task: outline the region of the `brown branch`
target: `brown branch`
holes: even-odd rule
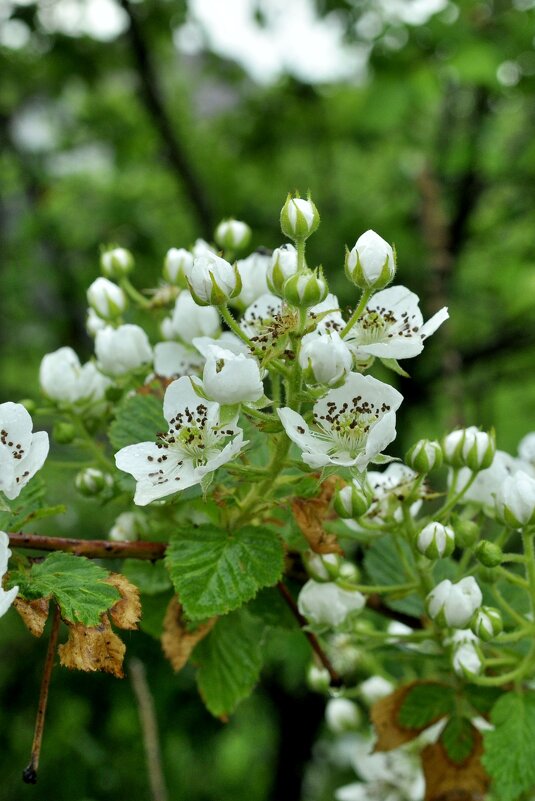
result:
[[[24,782],[28,784],[35,784],[37,781],[37,774],[39,763],[47,704],[48,698],[48,694],[56,650],[60,621],[60,611],[58,606],[55,606],[51,632],[44,667],[39,700],[30,761],[27,767],[23,770],[22,777]]]
[[[207,196],[202,187],[198,177],[191,164],[184,146],[180,140],[165,107],[147,43],[141,25],[129,0],[121,0],[121,5],[129,18],[128,36],[140,84],[140,94],[145,108],[161,141],[166,157],[187,194],[194,210],[204,238],[210,239],[213,233],[214,222],[212,210]]]
[[[60,551],[93,558],[131,558],[154,561],[164,557],[167,544],[160,542],[137,541],[131,542],[116,542],[104,540],[91,540],[57,537],[20,533],[8,533],[10,543],[12,547],[45,551]]]
[[[163,771],[157,721],[153,697],[148,683],[144,664],[138,658],[132,658],[129,663],[129,674],[138,705],[139,715],[143,738],[152,797],[152,801],[168,801],[168,794]]]
[[[312,648],[323,666],[329,674],[332,687],[339,687],[343,685],[343,680],[334,668],[315,635],[306,629],[308,623],[305,618],[301,615],[293,598],[285,585],[281,581],[277,585],[278,590],[302,629]]]

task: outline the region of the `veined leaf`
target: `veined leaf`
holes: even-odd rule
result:
[[[19,584],[21,596],[29,600],[42,597],[55,599],[59,606],[64,620],[89,626],[99,626],[102,614],[108,610],[121,596],[117,588],[106,582],[109,576],[109,572],[84,557],[78,557],[71,554],[58,552],[49,555],[43,562],[34,564],[27,575],[19,572],[10,574],[10,584]]]
[[[215,716],[224,717],[233,712],[240,701],[251,693],[258,679],[262,664],[261,644],[263,627],[244,611],[240,610],[218,620],[212,630],[196,647],[193,654],[193,660],[198,664],[197,681],[200,694],[209,711]]]
[[[276,534],[266,528],[249,526],[231,534],[210,526],[202,526],[172,537],[164,560],[187,617],[192,620],[198,620],[228,613],[253,598],[261,587],[273,585],[279,580],[283,569],[283,547]]]
[[[157,432],[166,431],[168,426],[163,416],[162,401],[153,395],[144,395],[136,394],[125,399],[119,406],[114,420],[109,429],[109,438],[113,447],[117,450],[132,444],[147,441],[154,441]]]

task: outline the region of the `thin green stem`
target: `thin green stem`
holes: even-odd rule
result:
[[[305,253],[306,241],[303,237],[299,239],[295,240],[297,252],[297,264],[298,272],[302,272],[305,268]]]
[[[523,627],[525,627],[527,622],[525,618],[513,608],[503,596],[501,592],[498,589],[496,585],[492,585],[492,592],[495,598],[498,603],[516,623],[520,624]]]
[[[231,330],[234,333],[252,349],[255,347],[251,340],[240,327],[236,320],[234,318],[227,305],[223,304],[218,307],[219,312],[222,318]]]
[[[475,480],[478,474],[474,472],[461,490],[453,495],[437,512],[435,516],[435,520],[439,521],[450,512],[453,507],[455,506],[468,490]],[[453,483],[450,492],[453,492]]]
[[[120,286],[131,300],[142,308],[146,309],[151,308],[151,301],[138,291],[131,283],[127,277],[123,277],[120,281]]]
[[[496,569],[500,576],[509,582],[524,589],[530,589],[530,583],[520,576],[498,565]],[[535,592],[535,583],[532,591]]]
[[[366,307],[368,301],[373,294],[373,290],[364,290],[361,295],[358,305],[340,334],[341,338],[343,339],[359,319]]]

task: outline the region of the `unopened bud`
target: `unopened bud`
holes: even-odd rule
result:
[[[348,485],[337,492],[334,499],[334,509],[341,519],[354,519],[363,516],[370,508],[372,501],[372,493],[367,485],[361,486],[354,482]]]
[[[468,467],[475,472],[487,469],[492,463],[496,450],[495,437],[494,432],[481,432],[474,425],[466,429],[460,429],[452,432],[443,439],[442,446],[445,462],[453,467]]]
[[[283,286],[287,279],[298,272],[298,258],[296,248],[291,244],[287,243],[274,250],[271,258],[271,262],[268,267],[266,277],[268,286],[271,292],[277,295],[281,295]]]
[[[236,265],[232,265],[224,259],[212,253],[208,253],[195,258],[188,279],[189,288],[195,303],[201,306],[211,305],[216,306],[225,304],[240,293],[242,286],[241,278]]]
[[[471,629],[475,635],[484,641],[489,641],[501,633],[503,629],[503,620],[499,610],[495,608],[487,606],[482,606],[476,613],[471,625]]]
[[[496,497],[496,504],[497,516],[499,520],[512,528],[521,528],[535,524],[535,480],[523,471],[519,471],[514,475],[506,478],[498,490]]]
[[[328,671],[324,667],[319,667],[315,664],[311,664],[308,669],[307,674],[307,681],[309,688],[317,692],[326,692],[330,687],[330,676]]]
[[[282,294],[285,300],[292,305],[301,308],[308,308],[321,302],[327,297],[328,291],[328,286],[321,267],[314,271],[306,269],[290,277],[284,284]]]
[[[419,473],[425,474],[429,472],[434,468],[440,467],[443,461],[443,455],[441,446],[438,442],[425,439],[421,439],[410,448],[405,457],[405,463],[410,467]]]
[[[59,444],[70,444],[74,439],[76,435],[76,428],[72,423],[66,422],[59,422],[54,425],[52,432],[52,435],[55,441]]]
[[[293,198],[289,195],[281,211],[281,215],[280,219],[282,232],[289,238],[295,240],[302,240],[308,238],[318,227],[320,220],[319,214],[315,205],[309,197],[307,200],[297,197]]]
[[[492,568],[500,565],[503,559],[503,552],[500,546],[488,540],[483,540],[477,544],[475,551],[475,556],[480,563],[486,567]]]
[[[111,320],[121,315],[124,311],[126,307],[126,297],[122,289],[114,283],[103,277],[98,277],[90,286],[87,291],[87,299],[89,304],[100,317],[106,320]]]
[[[361,714],[357,705],[348,699],[344,698],[333,698],[328,701],[325,711],[326,722],[329,729],[336,734],[340,734],[357,729],[361,721]]]
[[[251,237],[251,228],[244,222],[232,219],[228,219],[221,222],[217,227],[215,233],[215,240],[222,248],[232,251],[240,251],[246,248],[250,241]]]
[[[132,253],[125,248],[119,247],[111,247],[101,252],[100,265],[102,274],[108,278],[117,280],[124,277],[130,273],[134,266],[134,259]]]
[[[369,230],[360,236],[351,251],[346,250],[345,271],[347,279],[364,291],[372,289],[376,291],[384,288],[393,280],[396,270],[395,254],[392,247],[374,231]]]
[[[452,665],[455,672],[459,675],[463,676],[469,680],[481,673],[483,666],[483,658],[480,649],[477,644],[477,641],[471,640],[463,640],[455,644],[452,654]]]
[[[438,522],[431,522],[422,529],[418,535],[417,540],[417,547],[420,552],[428,558],[434,560],[449,556],[453,551],[455,547],[455,535],[453,529]]]
[[[342,560],[340,556],[336,554],[318,554],[311,551],[305,551],[302,556],[305,568],[309,576],[317,582],[323,582],[332,581],[338,577]]]
[[[86,497],[91,497],[99,495],[104,490],[113,487],[113,479],[111,475],[94,468],[87,468],[82,470],[76,475],[75,482],[76,488],[80,494]]]

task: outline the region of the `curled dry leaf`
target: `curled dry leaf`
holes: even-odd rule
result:
[[[469,755],[461,762],[456,762],[452,759],[444,745],[440,740],[432,745],[428,745],[422,752],[422,766],[426,783],[426,790],[425,801],[483,801],[489,784],[489,779],[481,763],[483,751],[482,736],[473,726],[472,731],[474,745]]]
[[[138,623],[141,617],[141,606],[139,589],[123,575],[119,573],[111,573],[106,582],[116,587],[122,598],[114,604],[109,611],[112,622],[119,628],[133,630],[138,629]]]
[[[101,624],[96,627],[86,627],[81,624],[68,624],[69,636],[67,642],[58,647],[61,665],[68,668],[81,670],[89,672],[98,671],[107,672],[118,678],[124,677],[122,666],[126,647],[120,638],[113,632],[107,615],[103,615]]]
[[[331,476],[322,483],[320,493],[316,498],[297,498],[292,501],[292,513],[301,532],[306,539],[312,551],[321,554],[336,553],[342,556],[343,552],[338,543],[335,535],[327,532],[323,526],[324,522],[329,516],[329,507],[335,491],[343,486],[344,482],[338,476]]]
[[[194,648],[211,630],[217,619],[213,617],[192,631],[187,629],[183,614],[182,608],[177,598],[173,597],[168,605],[163,625],[163,633],[161,638],[162,648],[165,655],[169,660],[174,670],[178,672],[185,666]]]
[[[40,598],[30,601],[24,600],[20,597],[15,598],[14,605],[30,633],[36,637],[40,637],[43,633],[49,612],[49,599],[45,598]]]

